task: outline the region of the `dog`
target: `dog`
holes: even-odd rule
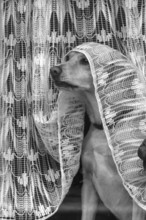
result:
[[[89,63],[85,55],[79,52],[71,51],[67,57],[65,62],[59,65],[55,66],[50,69],[51,76],[55,83],[58,88],[66,91],[70,90],[78,93],[85,104],[88,115],[91,123],[89,130],[83,142],[82,155],[83,178],[82,195],[82,220],[94,220],[96,215],[99,198],[103,201],[104,205],[120,220],[145,220],[145,211],[138,206],[135,202],[129,195],[123,185],[121,178],[118,173],[117,169],[112,157],[111,151],[108,145],[106,137],[103,129],[102,128],[102,123],[96,98],[95,97],[95,90],[92,77]]]

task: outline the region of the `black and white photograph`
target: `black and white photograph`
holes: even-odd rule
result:
[[[0,220],[146,220],[146,52],[146,0],[0,0]]]

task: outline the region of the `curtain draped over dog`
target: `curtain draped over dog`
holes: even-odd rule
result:
[[[78,170],[83,136],[84,124],[84,107],[73,93],[60,93],[54,85],[49,75],[49,71],[50,67],[58,63],[59,64],[66,53],[81,43],[93,41],[108,45],[120,51],[130,58],[144,76],[145,72],[145,45],[146,37],[145,33],[146,25],[146,11],[145,0],[1,0],[0,3],[0,219],[45,219],[55,213],[69,189],[74,176]]]

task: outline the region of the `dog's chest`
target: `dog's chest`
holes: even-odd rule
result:
[[[102,176],[102,173],[105,173],[104,170],[107,167],[112,170],[113,173],[117,172],[116,169],[116,167],[113,160],[111,151],[108,145],[106,137],[104,131],[102,130],[95,129],[94,126],[91,125],[91,126],[84,140],[83,145],[82,158],[83,166],[86,166],[86,170],[87,169],[94,172],[93,170],[96,170],[95,174],[96,173],[100,173]]]
[[[106,156],[111,155],[111,151],[108,145],[107,140],[105,135],[104,130],[100,130],[96,129],[93,125],[91,125],[89,130],[84,140],[83,145],[83,152],[92,150],[102,155]]]

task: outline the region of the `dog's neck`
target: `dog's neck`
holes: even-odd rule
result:
[[[83,95],[83,97],[85,105],[87,112],[88,115],[91,123],[96,126],[100,126],[102,124],[100,115],[98,106],[96,98],[94,92],[85,92]]]

